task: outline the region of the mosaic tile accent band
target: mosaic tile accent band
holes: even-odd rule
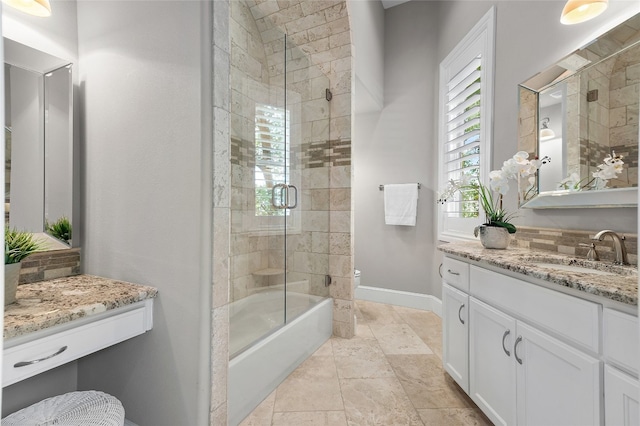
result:
[[[19,280],[19,284],[25,284],[80,274],[80,248],[59,250],[34,254],[23,260]]]
[[[518,230],[514,235],[511,244],[513,246],[546,251],[581,257],[586,257],[591,243],[595,243],[597,252],[601,261],[612,262],[615,258],[612,239],[607,236],[604,241],[593,241],[591,238],[597,233],[592,231],[538,228],[521,226],[518,226]],[[627,250],[629,264],[638,265],[637,246],[637,234],[620,234],[625,236],[624,244]],[[585,243],[587,246],[580,245]]]
[[[299,160],[303,168],[313,168],[335,166],[346,166],[351,165],[351,139],[341,139],[339,140],[334,140],[304,143],[299,147],[292,148],[292,155]],[[231,163],[244,166],[253,169],[255,166],[255,146],[253,142],[233,137],[231,139]]]

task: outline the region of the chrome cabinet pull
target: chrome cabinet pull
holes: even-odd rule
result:
[[[510,330],[506,330],[504,334],[502,339],[502,343],[503,349],[506,354],[506,355],[510,357],[510,351],[508,351],[505,345],[505,341],[506,337],[510,334]]]
[[[15,364],[14,363],[14,368],[18,368],[35,364],[52,358],[62,353],[67,350],[67,346],[63,346],[63,347],[53,354],[43,358],[35,360],[19,362]]]
[[[519,343],[523,340],[521,336],[519,336],[516,340],[514,346],[514,356],[518,363],[522,365],[523,364],[522,359],[518,357],[517,351],[517,347]]]
[[[465,306],[465,304],[462,304],[459,309],[458,315],[459,317],[460,322],[463,324],[465,324],[464,320],[461,317],[461,312],[462,310]]]
[[[457,276],[461,275],[460,274],[459,272],[455,272],[450,270],[449,268],[447,271],[447,272],[452,275]]]
[[[443,263],[441,263],[438,269],[438,271],[440,278],[443,278],[442,271],[442,269]]]

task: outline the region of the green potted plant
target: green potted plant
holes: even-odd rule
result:
[[[5,225],[5,306],[15,302],[22,260],[31,254],[42,249],[42,245],[34,237],[31,233],[18,230]]]
[[[47,233],[54,237],[71,245],[72,231],[71,224],[69,220],[66,216],[62,216],[54,222],[52,224],[45,220],[45,229]]]

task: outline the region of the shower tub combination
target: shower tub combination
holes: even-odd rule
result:
[[[332,335],[332,299],[289,291],[285,294],[281,288],[268,288],[230,304],[230,338],[229,345],[232,356],[229,366],[228,406],[229,412],[228,416],[229,424],[237,425],[298,366],[324,343]],[[286,324],[282,323],[286,313]]]

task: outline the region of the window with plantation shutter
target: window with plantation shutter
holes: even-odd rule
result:
[[[289,144],[288,113],[285,109],[263,104],[256,104],[255,123],[255,216],[281,216],[287,214],[288,210],[284,209],[275,209],[272,205],[272,192],[274,185],[287,183],[289,173],[290,153]]]
[[[489,11],[445,59],[440,65],[439,136],[439,188],[443,189],[450,180],[463,180],[471,184],[488,181],[490,162],[492,124],[494,27],[495,7]],[[473,238],[473,228],[483,222],[484,215],[479,206],[477,190],[468,189],[457,192],[439,209],[439,240],[451,240]]]

